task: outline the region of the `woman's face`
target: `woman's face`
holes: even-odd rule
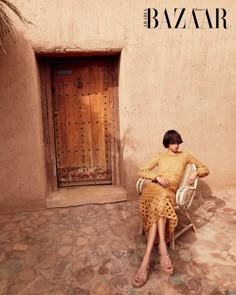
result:
[[[177,153],[179,148],[179,143],[174,143],[176,144],[169,144],[168,149],[174,153]]]

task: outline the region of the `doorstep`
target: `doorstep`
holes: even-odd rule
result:
[[[113,185],[97,185],[93,186],[83,186],[71,188],[64,188],[60,189],[56,192],[50,193],[47,197],[46,204],[47,208],[63,207],[67,207],[80,205],[91,204],[100,204],[116,202],[123,201],[127,201],[127,193],[125,189],[121,186]]]

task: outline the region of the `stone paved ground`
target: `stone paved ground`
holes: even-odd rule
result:
[[[134,289],[131,284],[131,279],[140,264],[145,247],[145,236],[138,236],[139,217],[137,201],[100,205],[89,205],[76,207],[51,209],[5,215],[0,215],[0,294],[13,295],[28,295],[32,294],[49,295],[78,295],[134,295],[142,294],[146,295],[197,294],[212,295],[229,294],[236,294],[236,252],[235,227],[236,217],[235,194],[229,192],[218,197],[198,195],[192,208],[193,219],[198,229],[197,235],[191,232],[185,233],[177,242],[177,251],[170,251],[175,271],[173,275],[169,277],[159,270],[158,250],[155,248],[152,255],[150,278],[145,286],[140,289]],[[181,217],[179,223],[183,222]]]

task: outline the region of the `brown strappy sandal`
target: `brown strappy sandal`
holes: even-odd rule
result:
[[[163,271],[170,275],[171,274],[173,274],[173,266],[168,254],[169,253],[160,253],[160,264]]]
[[[140,267],[138,271],[134,277],[132,283],[133,287],[138,288],[142,287],[146,282],[148,278],[149,272],[150,267],[148,265],[147,269],[144,269]]]

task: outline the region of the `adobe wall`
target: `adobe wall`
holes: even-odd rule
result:
[[[37,74],[37,69],[33,50],[27,41],[23,38],[22,34],[17,33],[15,42],[9,39],[5,47],[7,56],[0,52],[0,91],[1,95],[0,102],[0,161],[1,165],[0,174],[1,183],[0,188],[0,213],[6,213],[12,211],[30,210],[34,209],[45,208],[45,198],[46,184],[44,155],[42,133],[41,104],[39,93],[39,84]]]
[[[39,4],[32,1],[15,0],[15,3],[22,12],[34,25],[23,25],[16,20],[17,27],[29,42],[22,50],[17,43],[10,51],[8,59],[1,57],[0,77],[1,93],[6,93],[12,107],[5,106],[4,110],[11,109],[10,114],[4,111],[4,116],[11,122],[6,132],[9,136],[6,147],[2,148],[5,156],[3,162],[7,170],[8,176],[4,176],[4,200],[11,200],[11,195],[18,191],[18,200],[31,200],[42,205],[45,194],[45,178],[40,109],[39,84],[37,78],[35,61],[31,47],[36,51],[68,52],[103,51],[121,48],[119,88],[120,135],[121,143],[121,168],[122,182],[128,191],[130,198],[135,195],[134,188],[137,170],[158,151],[163,150],[161,142],[164,132],[169,129],[177,129],[181,134],[184,141],[182,149],[190,151],[209,167],[211,173],[201,184],[202,190],[215,191],[235,187],[236,177],[234,170],[236,163],[235,151],[236,139],[236,105],[235,101],[236,89],[236,39],[235,0],[207,2],[202,0],[180,1],[174,4],[170,1],[118,1],[100,0],[94,1],[72,0],[64,2],[42,0]],[[170,11],[177,7],[184,7],[188,10],[195,8],[208,8],[211,12],[217,7],[226,8],[228,29],[148,29],[143,27],[143,12],[146,7],[166,8]],[[10,175],[20,175],[20,182],[7,180]],[[14,121],[18,114],[22,115],[23,126]],[[14,136],[15,149],[11,150],[11,131]],[[3,130],[9,124],[4,120]],[[22,141],[22,134],[26,134],[26,140]],[[7,85],[1,77],[7,77]],[[33,141],[33,145],[28,145],[29,141]],[[15,49],[19,55],[13,54]],[[13,71],[13,65],[17,70]],[[16,162],[12,161],[15,156]]]

